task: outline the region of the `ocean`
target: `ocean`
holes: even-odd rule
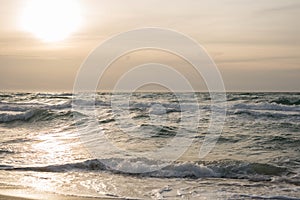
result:
[[[227,110],[223,129],[211,151],[203,157],[199,157],[199,152],[209,131],[212,106],[209,93],[195,93],[197,101],[190,101],[187,97],[179,101],[176,95],[171,93],[145,93],[139,92],[128,95],[124,93],[97,93],[94,102],[87,102],[79,105],[85,105],[88,112],[80,112],[73,108],[76,104],[71,93],[33,93],[1,92],[0,97],[0,184],[26,188],[31,190],[82,197],[101,197],[131,199],[300,199],[300,93],[227,93]],[[155,153],[157,149],[163,149],[173,144],[174,153],[184,148],[184,152],[166,163],[167,154]],[[119,102],[130,96],[127,112],[115,109],[111,102],[112,97]],[[169,142],[175,139],[192,141],[186,147]],[[195,107],[199,108],[199,113],[182,109],[182,107]],[[196,130],[190,124],[195,124],[195,114],[199,115]],[[181,95],[188,97],[189,93],[181,93]],[[91,117],[94,124],[91,127]]]

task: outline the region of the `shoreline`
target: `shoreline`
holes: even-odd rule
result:
[[[0,200],[31,200],[27,198],[17,197],[12,196],[2,195],[0,194]]]
[[[1,194],[1,190],[0,193],[0,200],[103,200],[120,199],[118,198],[114,198],[90,197],[79,197],[71,196],[55,195],[51,195],[45,194],[47,195],[41,194],[40,193],[40,197],[36,197],[28,198],[30,197],[25,197],[6,195]]]
[[[17,186],[8,185],[0,184],[0,200],[120,200],[125,198],[109,197],[93,197],[75,196],[58,194],[50,193],[51,192],[36,191],[33,189],[28,188],[24,188]]]
[[[96,197],[88,197],[72,196],[53,194],[49,194],[45,193],[37,194],[32,195],[32,197],[26,197],[29,195],[24,194],[24,196],[18,194],[18,195],[3,194],[2,192],[4,191],[0,190],[0,200],[114,200],[116,199],[119,200],[123,199],[121,198]]]

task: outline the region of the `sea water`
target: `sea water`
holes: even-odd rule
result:
[[[89,128],[91,124],[91,115],[87,112],[81,113],[74,109],[75,102],[72,93],[24,93],[2,92],[0,96],[0,183],[8,185],[25,187],[37,191],[43,191],[65,195],[99,197],[114,197],[131,199],[300,199],[300,93],[227,93],[227,109],[223,129],[211,151],[204,157],[199,158],[199,151],[209,131],[213,104],[209,93],[195,93],[197,101],[191,101],[187,98],[181,101],[173,93],[139,93],[127,94],[97,93],[93,102],[79,103],[86,106],[86,111],[91,106],[92,119],[98,123]],[[165,148],[173,138],[189,139],[191,143],[186,147],[173,147],[184,148],[184,153],[166,163],[163,159],[169,155],[147,156],[159,149]],[[122,101],[129,97],[127,113],[119,112],[112,104],[112,98]],[[198,107],[199,113],[181,109],[182,107]],[[188,130],[191,122],[198,124],[195,130]],[[196,123],[193,114],[198,116]],[[109,144],[111,148],[107,148],[104,144]],[[188,92],[180,94],[189,96]],[[97,151],[96,157],[92,150]],[[84,140],[87,136],[91,140]],[[122,149],[121,153],[115,149]],[[97,134],[104,136],[98,138]]]

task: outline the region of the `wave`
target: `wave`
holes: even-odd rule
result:
[[[282,105],[300,105],[300,99],[295,97],[278,97],[280,98],[271,101],[271,103],[281,104]]]
[[[300,116],[300,107],[295,105],[281,105],[274,103],[269,103],[263,102],[265,103],[242,103],[236,104],[231,107],[228,112],[229,114],[238,115],[246,115],[254,117],[263,117],[277,119],[285,119],[289,118],[298,119]]]
[[[276,142],[284,144],[290,144],[288,145],[296,144],[298,147],[300,144],[300,139],[293,138],[289,138],[282,136],[272,136],[272,138],[270,138],[269,142]]]
[[[33,103],[35,102],[27,103],[5,103],[1,102],[0,107],[0,111],[26,111],[30,110],[34,108],[36,109],[53,110],[60,110],[67,109],[72,107],[71,101],[66,101],[68,102],[60,103],[52,105],[40,103]]]
[[[1,102],[0,107],[0,111],[13,111],[17,112],[18,111],[22,112],[23,111],[27,111],[33,108],[38,108],[46,106],[40,103],[7,103]]]
[[[87,160],[82,162],[59,165],[55,165],[34,167],[24,167],[0,166],[0,169],[5,170],[31,171],[44,172],[64,172],[81,170],[82,171],[100,171],[126,175],[133,176],[151,177],[160,178],[190,178],[194,179],[205,178],[220,178],[243,179],[248,179],[254,181],[271,181],[273,176],[286,176],[291,173],[286,168],[264,163],[250,163],[242,161],[228,160],[209,162],[205,163],[187,162],[177,162],[169,165],[158,170],[152,170],[155,169],[159,169],[156,167],[162,164],[152,160],[144,159],[130,159],[112,158],[110,159],[99,159]],[[300,182],[295,182],[294,180],[293,184],[300,184]],[[149,171],[150,172],[142,173],[145,171]],[[131,172],[128,172],[129,167]]]
[[[267,111],[261,112],[263,111],[247,110],[236,110],[235,109],[234,114],[239,115],[243,115],[243,114],[255,117],[265,117],[278,119],[281,118],[281,119],[284,118],[284,119],[288,117],[300,117],[300,113],[292,113],[277,112]]]
[[[9,94],[1,94],[0,92],[0,96],[1,100],[3,98],[13,98],[13,95]]]
[[[64,117],[71,118],[75,115],[83,115],[73,111],[65,111],[57,112],[49,110],[41,109],[33,109],[23,112],[16,111],[18,112],[13,111],[11,112],[0,113],[0,123],[7,123],[17,121],[21,121],[26,122],[26,121],[30,122],[35,121],[42,121],[56,119],[62,118]]]
[[[111,105],[111,103],[108,99],[107,101],[103,100],[95,100],[91,99],[93,100],[87,99],[89,100],[83,99],[73,99],[71,103],[70,104],[76,107],[76,106],[83,107],[81,106],[91,107],[95,106],[100,107],[110,107]]]
[[[38,98],[44,98],[59,99],[71,99],[73,95],[72,93],[38,93],[33,97]]]
[[[156,137],[163,138],[167,138],[176,136],[178,130],[177,129],[179,128],[172,126],[163,126],[153,125],[144,123],[140,125],[139,124],[139,129],[140,128],[144,131],[150,132],[153,135],[150,137],[154,138]]]
[[[232,109],[236,109],[253,110],[263,110],[280,111],[300,111],[300,107],[299,106],[291,105],[280,105],[273,103],[259,103],[253,104],[247,103],[242,103],[234,105],[233,105]]]
[[[0,123],[3,123],[15,121],[28,121],[32,119],[36,119],[38,122],[39,120],[54,119],[63,116],[72,115],[71,106],[72,108],[71,100],[67,101],[61,102],[54,104],[49,104],[41,102],[23,102],[13,103],[1,102],[0,105]]]
[[[41,111],[39,110],[28,110],[30,111],[22,112],[14,112],[4,113],[0,114],[0,123],[7,122],[18,121],[18,120],[22,121],[26,121],[30,119],[34,116],[38,114],[40,114]]]
[[[3,154],[14,154],[15,152],[11,150],[7,150],[3,149],[5,150],[1,149],[0,150],[0,155]]]

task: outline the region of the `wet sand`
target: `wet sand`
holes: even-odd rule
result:
[[[101,200],[116,199],[114,198],[99,198],[79,197],[63,196],[55,195],[51,195],[51,197],[50,197],[47,195],[42,195],[42,193],[40,198],[36,197],[37,198],[30,198],[11,196],[5,195],[1,195],[0,193],[0,200]]]
[[[4,185],[0,184],[0,200],[108,200],[117,199],[121,199],[123,198],[118,198],[110,197],[112,198],[104,197],[87,197],[71,196],[55,194],[44,192],[38,192],[27,188],[23,188],[21,187]]]
[[[11,196],[5,195],[1,195],[0,193],[0,200],[99,200],[97,199],[101,200],[116,199],[114,198],[96,198],[82,197],[78,197],[64,196],[54,195],[50,197],[46,195],[46,196],[42,195],[42,193],[40,198],[30,198]]]

